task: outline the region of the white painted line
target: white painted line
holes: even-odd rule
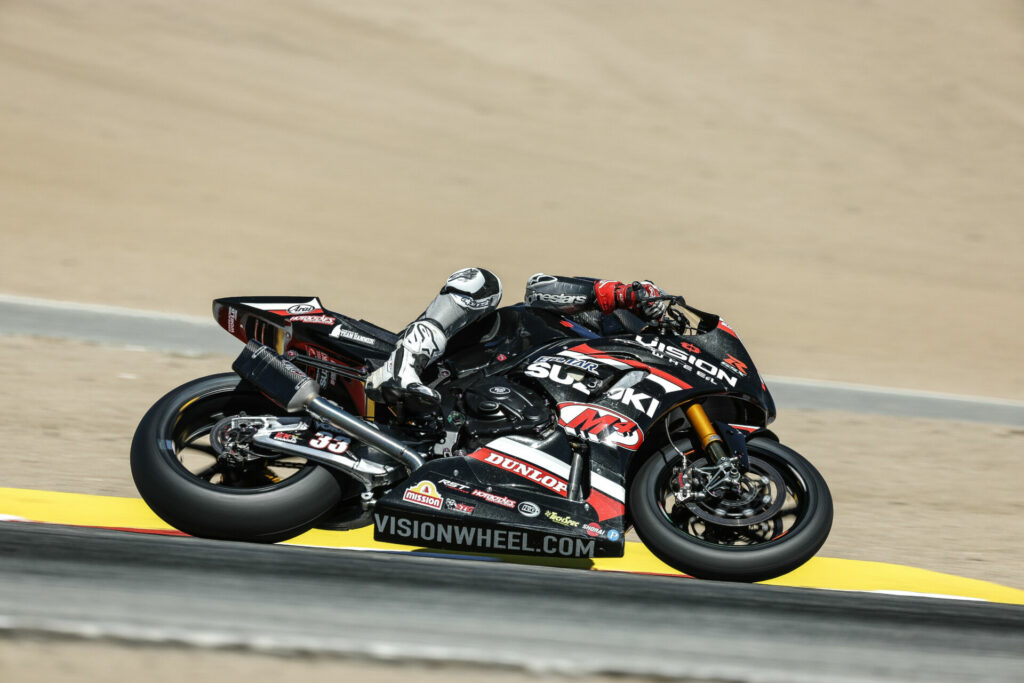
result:
[[[898,596],[920,597],[977,602],[990,602],[982,598],[978,598],[963,596],[944,594],[894,590],[874,590],[869,592],[879,594]]]

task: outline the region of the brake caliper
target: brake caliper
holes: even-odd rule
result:
[[[271,427],[280,431],[297,431],[309,428],[308,422],[298,418],[252,417],[242,415],[222,419],[212,427],[210,434],[211,445],[217,453],[219,460],[235,464],[260,460],[260,455],[251,452],[254,436],[260,431]]]

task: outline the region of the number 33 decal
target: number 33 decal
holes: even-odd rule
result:
[[[317,433],[315,437],[309,441],[309,446],[319,450],[324,450],[339,455],[345,453],[349,447],[349,441],[335,439],[331,434]]]

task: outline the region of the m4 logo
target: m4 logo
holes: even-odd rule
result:
[[[660,404],[659,400],[647,394],[638,391],[632,388],[614,388],[608,392],[609,398],[628,406],[639,412],[647,415],[653,417]]]
[[[637,450],[643,442],[643,434],[636,422],[610,409],[595,405],[575,403],[562,403],[558,405],[559,415],[559,423],[566,432],[597,442],[629,450]]]

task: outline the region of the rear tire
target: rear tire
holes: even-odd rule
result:
[[[173,527],[191,535],[209,538],[272,543],[293,537],[307,530],[338,504],[342,489],[332,472],[311,463],[299,464],[293,474],[280,481],[269,474],[263,478],[221,476],[222,484],[214,484],[192,472],[183,464],[180,453],[189,441],[204,434],[219,418],[244,412],[249,415],[284,415],[283,411],[232,372],[197,379],[169,392],[148,411],[138,426],[131,447],[132,474],[139,493],[157,515]]]
[[[831,528],[833,508],[830,492],[823,478],[807,460],[791,449],[773,440],[761,437],[752,439],[747,444],[750,455],[761,463],[777,470],[786,483],[786,489],[793,492],[795,521],[787,528],[776,527],[772,538],[754,543],[733,545],[700,539],[680,523],[680,515],[667,511],[666,500],[671,504],[672,495],[665,483],[682,460],[671,444],[655,454],[641,466],[630,487],[630,503],[635,529],[648,548],[663,561],[678,570],[697,578],[727,581],[756,582],[780,576],[802,565],[818,551],[825,541]]]

